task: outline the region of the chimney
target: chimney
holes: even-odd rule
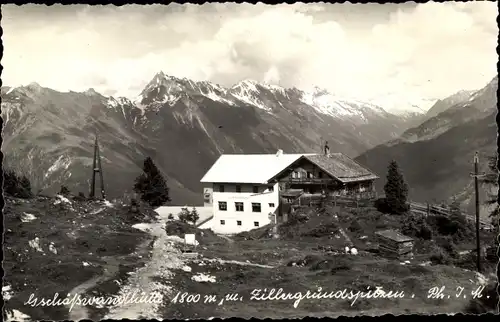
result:
[[[328,147],[328,143],[326,140],[324,147],[324,152],[325,156],[329,156],[330,152],[329,145]]]
[[[279,157],[283,155],[283,150],[279,149],[278,150],[276,153],[276,157]]]

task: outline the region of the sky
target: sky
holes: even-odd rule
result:
[[[2,5],[2,20],[4,51],[2,81],[7,86],[25,85],[32,82],[61,91],[82,91],[91,88],[106,95],[136,97],[157,72],[198,81],[206,80],[229,87],[244,79],[307,90],[315,86],[327,89],[337,96],[373,101],[433,100],[446,97],[460,90],[470,90],[482,88],[497,74],[497,56],[496,51],[498,30],[496,19],[498,11],[496,2],[472,1],[466,2],[382,4],[287,4],[279,5],[220,3],[209,3],[202,5],[130,5],[124,6],[52,5]]]

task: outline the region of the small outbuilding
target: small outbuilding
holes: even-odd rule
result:
[[[394,230],[383,230],[375,233],[379,247],[379,252],[383,257],[405,260],[412,258],[413,256],[414,239],[410,237],[404,235]]]

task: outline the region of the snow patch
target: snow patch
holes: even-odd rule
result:
[[[52,253],[57,255],[57,249],[55,247],[53,242],[50,242],[49,247],[49,251],[52,252]]]
[[[90,265],[90,263],[84,261],[83,263],[82,261],[82,265],[85,267],[91,266]]]
[[[192,268],[186,265],[187,266],[183,266],[182,269],[183,271],[187,272],[191,272],[192,270]]]
[[[54,201],[54,205],[55,205],[59,204],[63,202],[66,203],[71,204],[71,201],[65,197],[61,195],[57,195],[55,196],[59,198],[59,200]]]
[[[22,322],[27,322],[31,321],[31,317],[15,309],[10,312],[6,310],[6,317],[7,315],[6,321],[9,322],[13,321]]]
[[[24,222],[29,222],[34,220],[38,218],[36,217],[32,214],[24,212],[21,216],[21,221]]]
[[[2,295],[5,301],[7,301],[13,297],[13,293],[10,285],[7,285],[2,287]]]
[[[216,281],[216,280],[215,276],[208,275],[203,273],[199,273],[196,275],[194,275],[190,278],[194,281],[199,282],[206,282],[215,283]]]
[[[40,246],[40,241],[39,237],[37,237],[34,239],[29,241],[29,245],[34,249],[39,252],[43,252],[42,248]]]
[[[141,223],[131,226],[134,228],[140,230],[144,232],[151,232],[152,228],[152,225],[148,223]]]
[[[108,200],[104,200],[103,202],[105,206],[112,208],[115,206],[110,202]]]
[[[71,160],[70,158],[63,155],[61,155],[53,164],[47,171],[44,176],[46,178],[53,173],[58,170],[62,169],[67,170],[71,164]]]

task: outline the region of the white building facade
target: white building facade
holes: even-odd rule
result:
[[[232,234],[250,230],[264,226],[270,223],[272,216],[278,208],[279,203],[278,184],[268,186],[264,185],[243,183],[239,184],[229,183],[214,183],[212,190],[212,200],[213,218],[211,228],[214,232],[224,234]]]
[[[279,184],[266,182],[284,168],[302,156],[297,154],[284,154],[279,150],[277,154],[229,155],[222,155],[202,179],[203,186],[204,202],[204,207],[213,207],[213,218],[210,222],[210,227],[215,233],[226,234],[233,234],[258,228],[269,224],[276,214],[279,206]]]

